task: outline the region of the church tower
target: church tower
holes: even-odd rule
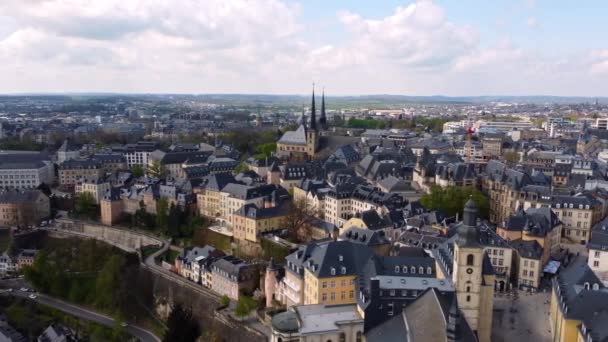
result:
[[[490,342],[493,302],[494,278],[491,265],[484,270],[484,247],[480,245],[477,227],[478,208],[473,200],[469,199],[465,205],[462,224],[457,231],[457,236],[454,246],[454,258],[452,278],[456,293],[459,308],[472,330],[476,331],[480,342]]]
[[[319,121],[320,126],[323,131],[327,130],[327,124],[326,111],[325,104],[324,89],[323,87],[322,96],[321,112],[320,116]]]
[[[306,130],[306,134],[307,152],[308,156],[314,157],[318,146],[318,133],[316,124],[316,110],[315,101],[314,84],[313,82],[312,98],[311,109],[310,124],[310,128]]]

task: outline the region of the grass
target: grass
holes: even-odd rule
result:
[[[156,262],[159,263],[164,260],[165,261],[171,264],[173,264],[175,260],[175,258],[180,254],[178,253],[180,252],[169,249],[168,251],[163,254],[162,254],[156,258]]]
[[[0,254],[8,249],[9,245],[10,245],[11,239],[10,231],[7,229],[0,229]]]
[[[147,246],[142,248],[142,256],[143,260],[144,260],[151,255],[157,252],[157,251],[161,249],[158,247],[151,246]]]

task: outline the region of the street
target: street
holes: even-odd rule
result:
[[[79,318],[95,322],[111,328],[115,326],[116,323],[114,319],[105,315],[68,303],[64,301],[41,294],[36,293],[36,298],[34,299],[28,297],[34,292],[23,292],[16,288],[11,287],[13,292],[2,291],[0,294],[13,296],[35,301],[39,303],[59,310]],[[143,342],[160,342],[161,339],[148,330],[132,325],[126,325],[125,331]]]

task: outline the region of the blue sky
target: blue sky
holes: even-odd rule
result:
[[[608,41],[605,37],[608,32],[608,2],[595,0],[581,2],[562,0],[459,0],[413,1],[229,0],[103,0],[2,0],[0,4],[0,71],[6,80],[0,84],[0,93],[83,91],[214,93],[266,93],[283,94],[306,93],[312,81],[326,85],[330,94],[479,95],[569,95],[608,96]]]

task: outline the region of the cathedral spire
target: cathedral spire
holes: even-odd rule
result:
[[[320,113],[319,123],[321,127],[321,129],[326,130],[327,128],[326,110],[325,107],[324,87],[323,86],[322,95],[321,114]]]
[[[306,128],[306,124],[305,105],[302,106],[302,111],[300,123],[305,127],[303,128]]]
[[[314,88],[315,84],[313,82],[312,95],[311,113],[310,122],[310,127],[312,130],[316,130],[316,114],[315,97]]]

